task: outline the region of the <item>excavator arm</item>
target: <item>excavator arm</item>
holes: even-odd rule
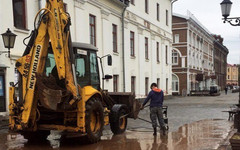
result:
[[[63,2],[62,0],[47,0],[46,7],[40,10],[36,16],[35,21],[40,15],[38,26],[34,31],[31,38],[32,43],[28,45],[24,53],[24,56],[17,60],[16,67],[20,75],[20,84],[19,88],[20,94],[20,101],[17,105],[21,105],[21,110],[17,110],[22,114],[17,118],[10,118],[10,123],[18,120],[19,126],[13,128],[22,129],[31,126],[35,123],[37,112],[37,107],[39,98],[39,94],[36,92],[37,84],[39,78],[44,72],[46,61],[47,56],[49,47],[51,47],[54,55],[58,77],[58,79],[64,81],[66,89],[72,95],[70,100],[66,101],[70,106],[81,99],[79,92],[79,88],[76,82],[75,72],[75,68],[74,64],[71,60],[71,51],[72,51],[70,34],[69,25],[70,27],[70,16],[64,11]],[[13,92],[10,92],[10,109],[10,115],[14,108],[15,103]],[[10,91],[13,90],[11,86]]]

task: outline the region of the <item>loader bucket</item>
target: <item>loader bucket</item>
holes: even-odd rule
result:
[[[44,76],[40,75],[38,75],[37,88],[39,95],[39,97],[38,95],[41,104],[44,108],[56,111],[58,109],[58,105],[62,102],[62,100],[66,98],[69,94],[68,92],[57,85],[56,82],[55,78],[51,76],[49,77]]]
[[[140,102],[136,99],[135,98],[135,94],[131,92],[110,92],[108,93],[111,98],[118,104],[123,104],[127,105],[128,109],[129,115],[128,117],[130,118],[137,119],[140,109]]]

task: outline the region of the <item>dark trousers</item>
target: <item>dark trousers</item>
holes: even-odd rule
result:
[[[163,117],[162,107],[150,107],[150,116],[152,123],[152,127],[155,128],[157,127],[157,118],[159,123],[161,127],[161,128],[165,127],[165,125]]]

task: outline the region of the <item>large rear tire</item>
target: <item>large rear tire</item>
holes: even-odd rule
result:
[[[111,131],[115,134],[120,134],[125,132],[127,125],[127,116],[124,116],[125,115],[127,114],[127,110],[125,105],[119,104],[115,104],[112,109],[110,115],[110,125]],[[124,117],[122,117],[123,115]]]
[[[95,143],[99,141],[102,135],[102,133],[104,125],[104,120],[103,107],[101,103],[98,98],[90,98],[86,104],[86,109],[85,114],[86,112],[85,119],[85,126],[87,134],[88,141],[91,143]]]

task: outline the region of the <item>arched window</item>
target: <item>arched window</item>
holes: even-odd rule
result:
[[[175,92],[179,92],[179,81],[177,76],[173,74],[172,75],[172,91]]]

